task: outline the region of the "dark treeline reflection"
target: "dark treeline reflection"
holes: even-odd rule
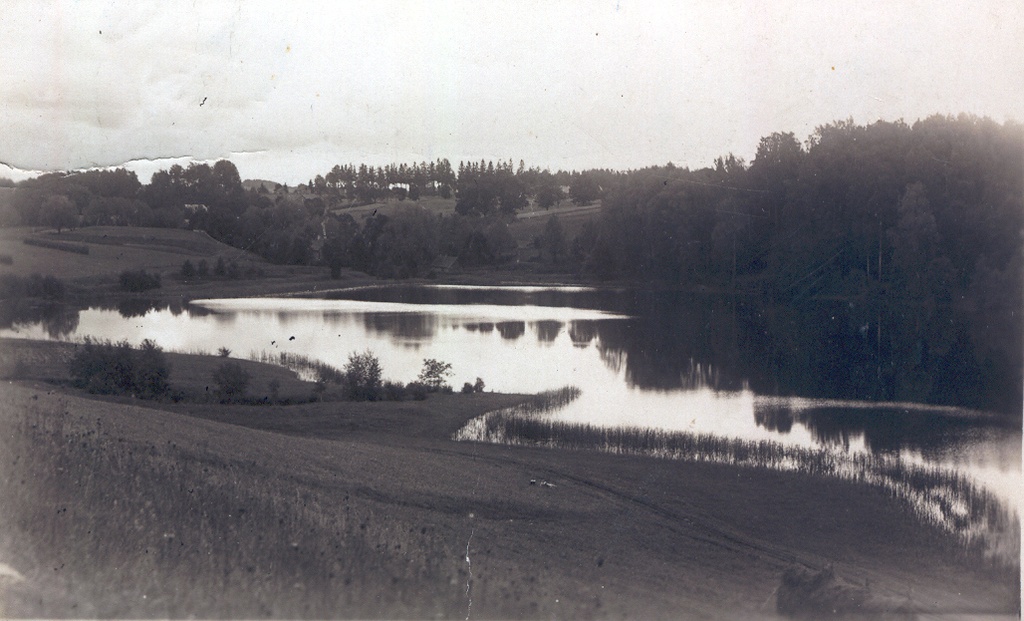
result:
[[[757,394],[827,398],[923,402],[994,410],[1020,415],[1022,401],[1019,366],[1001,349],[979,344],[966,326],[947,313],[940,329],[920,325],[914,308],[850,301],[810,301],[784,306],[761,303],[742,298],[662,292],[630,293],[629,320],[592,322],[602,350],[624,352],[627,381],[640,388],[667,389],[686,387],[698,375],[720,389],[736,389],[746,382]]]
[[[758,404],[755,408],[755,420],[758,425],[772,431],[788,434],[796,423],[808,429],[816,442],[829,445],[849,447],[852,441],[862,436],[866,447],[874,453],[896,452],[902,449],[918,450],[925,454],[946,449],[957,439],[983,426],[1004,426],[1007,421],[978,420],[957,416],[936,415],[935,411],[923,411],[864,408],[839,408],[817,407],[805,409],[793,409],[781,404],[764,405]]]
[[[66,338],[74,333],[79,327],[80,313],[87,308],[107,310],[116,310],[121,317],[128,318],[141,317],[152,311],[168,311],[175,317],[187,312],[189,316],[207,316],[212,312],[200,307],[189,306],[181,302],[162,302],[134,297],[100,303],[84,303],[76,305],[67,303],[51,304],[41,304],[31,300],[0,300],[0,329],[15,329],[22,326],[40,325],[48,337],[56,339]]]
[[[562,329],[563,323],[558,321],[548,320],[546,321],[539,321],[534,324],[537,333],[538,341],[542,343],[550,343],[555,341]]]
[[[526,324],[522,321],[506,321],[496,323],[495,326],[502,338],[508,340],[515,340],[523,336],[526,331]]]
[[[39,304],[24,298],[14,300],[0,300],[0,329],[16,329],[20,326],[39,324],[47,335],[51,338],[57,339],[66,337],[77,329],[79,322],[79,309],[70,307],[64,304],[50,303]]]
[[[915,402],[954,405],[1020,414],[1022,402],[1019,358],[1002,338],[971,330],[952,307],[932,306],[925,321],[918,307],[867,300],[808,300],[781,305],[745,297],[706,295],[668,291],[588,290],[500,290],[390,286],[345,292],[344,297],[365,300],[454,305],[475,304],[531,305],[600,309],[630,316],[625,319],[530,322],[529,329],[540,343],[552,343],[565,328],[574,346],[585,348],[596,343],[609,368],[623,370],[629,384],[643,389],[668,390],[704,385],[733,391],[747,385],[758,394],[802,397]],[[430,338],[437,327],[421,315],[368,314],[366,327],[402,337]],[[527,325],[519,320],[494,323],[465,323],[462,328],[475,331],[497,330],[503,339],[516,340],[526,335]]]
[[[407,340],[427,340],[433,338],[437,330],[439,321],[435,315],[420,313],[365,313],[363,317],[364,326],[368,332],[386,334],[398,339]]]

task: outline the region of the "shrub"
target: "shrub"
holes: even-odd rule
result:
[[[478,377],[475,382],[473,386],[473,392],[480,393],[484,392],[485,384],[482,378]]]
[[[383,383],[381,393],[383,399],[390,401],[401,401],[405,399],[407,394],[406,387],[401,383],[388,380]]]
[[[465,382],[461,390],[462,394],[471,394],[475,392],[474,385],[468,382]]]
[[[406,385],[406,392],[412,399],[421,401],[426,399],[428,394],[428,387],[420,382],[412,382]]]
[[[417,379],[421,383],[425,385],[432,392],[442,391],[451,392],[451,387],[445,383],[446,378],[452,375],[451,364],[434,359],[424,359],[423,367]]]
[[[190,260],[186,259],[183,263],[181,269],[181,275],[183,279],[188,280],[193,280],[196,276],[196,271],[195,267]]]
[[[217,396],[223,402],[235,401],[244,397],[250,378],[249,374],[244,370],[238,362],[227,362],[220,365],[215,371],[212,378],[217,387],[216,392]]]
[[[150,274],[144,270],[132,271],[126,270],[121,273],[119,280],[121,289],[125,291],[134,292],[141,292],[161,287],[161,279],[159,274]]]
[[[217,355],[220,357],[226,358],[230,356],[231,352],[229,348],[221,346],[217,351]]]
[[[169,388],[168,380],[170,368],[160,347],[153,340],[147,339],[142,342],[140,347],[135,353],[135,366],[133,376],[133,382],[138,395],[144,397],[154,397],[164,394]]]
[[[345,387],[349,399],[356,400],[375,400],[379,399],[382,382],[382,370],[378,359],[369,349],[362,353],[352,352],[343,370]]]
[[[199,279],[207,279],[209,276],[209,269],[207,261],[204,259],[200,259],[197,265],[196,274]]]
[[[154,398],[165,394],[169,388],[168,380],[170,368],[160,347],[150,340],[145,340],[139,349],[133,349],[126,340],[116,343],[95,341],[86,336],[85,341],[76,351],[68,363],[69,371],[75,386],[96,394],[129,394],[142,398]]]
[[[313,400],[318,401],[322,401],[325,393],[327,389],[327,382],[321,377],[314,382],[313,389]]]

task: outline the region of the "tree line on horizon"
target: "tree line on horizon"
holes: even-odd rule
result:
[[[668,165],[632,170],[549,171],[505,162],[461,162],[455,170],[447,160],[385,166],[339,165],[296,188],[244,187],[236,167],[228,160],[159,170],[146,185],[125,169],[48,174],[18,183],[0,221],[4,225],[50,225],[58,230],[87,225],[155,226],[204,230],[216,240],[256,253],[274,263],[354,268],[387,278],[424,275],[439,255],[458,257],[463,266],[494,265],[513,260],[515,245],[507,227],[516,213],[531,205],[547,209],[567,199],[580,206],[601,200],[599,216],[570,232],[553,218],[535,243],[545,251],[540,256],[561,271],[660,285],[753,291],[785,299],[825,295],[880,294],[936,302],[979,298],[982,290],[1019,291],[1022,266],[1024,131],[1019,123],[962,115],[930,117],[910,125],[900,121],[858,125],[848,120],[822,125],[803,144],[791,133],[774,133],[761,139],[752,163],[729,155],[718,158],[712,167],[695,170]],[[376,213],[359,222],[345,208],[385,201],[415,201],[428,196],[454,198],[455,215],[442,216],[422,209],[400,209],[390,215]]]

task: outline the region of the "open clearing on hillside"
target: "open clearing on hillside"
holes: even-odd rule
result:
[[[1018,569],[996,569],[966,557],[944,533],[916,524],[902,504],[875,489],[798,474],[549,449],[452,442],[449,435],[469,418],[516,401],[513,395],[436,395],[420,403],[312,403],[294,406],[238,406],[101,399],[45,382],[0,382],[1,466],[0,559],[26,578],[23,582],[0,584],[3,616],[398,617],[773,618],[771,596],[788,567],[820,568],[832,562],[838,575],[905,609],[934,613],[1013,615],[1019,606]]]
[[[184,261],[189,260],[194,264],[201,260],[207,261],[211,269],[218,258],[236,262],[242,270],[261,266],[266,263],[254,255],[218,242],[201,232],[175,229],[123,227],[88,227],[58,234],[52,231],[34,231],[28,227],[0,229],[0,252],[12,256],[12,265],[0,265],[0,274],[11,273],[23,276],[34,273],[55,275],[66,281],[90,281],[107,280],[125,270],[146,270],[169,275],[178,274]],[[28,245],[22,242],[26,238],[31,238],[86,245],[89,253],[85,255],[55,249]]]

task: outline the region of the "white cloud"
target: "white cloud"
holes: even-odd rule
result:
[[[726,151],[750,157],[760,136],[781,129],[805,138],[817,124],[852,116],[858,123],[966,111],[1003,119],[1022,116],[1024,10],[1016,2],[937,3],[755,2],[666,3],[512,2],[497,5],[462,2],[314,3],[236,2],[112,4],[93,2],[11,3],[0,18],[1,62],[0,161],[30,169],[59,169],[183,155],[207,160],[248,152],[237,161],[243,175],[302,180],[325,170],[324,162],[500,158],[556,167],[633,167],[669,161],[700,167]]]

